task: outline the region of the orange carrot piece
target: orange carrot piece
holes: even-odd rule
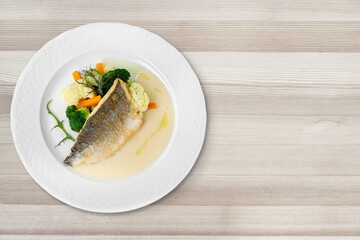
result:
[[[98,63],[96,64],[96,68],[103,76],[104,72],[104,64],[102,63]]]
[[[156,109],[157,107],[156,102],[150,102],[148,105],[148,109]]]
[[[99,95],[97,96],[96,96],[92,98],[80,101],[79,102],[76,106],[76,108],[86,107],[90,107],[95,105],[99,103],[101,99],[101,96]]]
[[[79,71],[74,71],[72,74],[72,75],[75,81],[76,79],[76,81],[82,79],[82,77]]]

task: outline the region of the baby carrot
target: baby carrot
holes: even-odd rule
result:
[[[96,96],[92,98],[84,100],[79,101],[79,102],[76,106],[76,108],[86,107],[90,107],[95,105],[99,103],[101,99],[101,96],[99,95],[97,96]]]
[[[96,68],[103,76],[104,72],[104,64],[102,63],[98,63],[96,64]]]
[[[76,81],[82,79],[81,75],[79,71],[74,71],[72,74],[72,75],[75,81],[76,79]]]

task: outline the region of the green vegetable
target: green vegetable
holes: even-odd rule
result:
[[[90,85],[94,86],[98,86],[100,81],[102,80],[102,75],[98,70],[90,68],[89,70],[85,71],[83,79],[84,79],[84,82]]]
[[[90,67],[90,69],[88,70],[84,70],[82,71],[83,75],[84,75],[83,80],[76,81],[76,83],[83,85],[86,87],[90,88],[92,91],[93,92],[101,95],[99,92],[99,87],[101,84],[102,77],[101,73],[97,70]]]
[[[51,131],[56,128],[58,127],[59,128],[64,132],[66,136],[54,147],[60,146],[59,145],[67,140],[75,141],[75,139],[68,133],[64,127],[63,122],[64,121],[60,121],[56,115],[50,110],[50,103],[53,101],[51,100],[50,99],[46,106],[49,115],[50,115],[55,119],[56,123],[56,124],[51,130]]]
[[[115,79],[119,78],[123,81],[127,83],[131,75],[130,74],[126,69],[121,69],[117,68],[117,69],[112,70],[105,73],[102,78],[101,83],[99,86],[99,94],[103,96],[104,96],[114,83]]]
[[[83,72],[84,76],[83,81],[75,81],[78,83],[90,88],[99,95],[104,96],[108,91],[111,87],[116,79],[118,78],[127,83],[131,85],[130,73],[125,69],[122,69],[118,68],[107,72],[102,76],[100,72],[95,69],[91,68],[88,70],[84,70]]]
[[[66,115],[69,120],[70,126],[72,130],[76,132],[80,132],[87,118],[89,117],[90,113],[89,109],[86,107],[81,108],[77,109],[75,105],[70,105],[72,106],[68,106],[66,110]]]

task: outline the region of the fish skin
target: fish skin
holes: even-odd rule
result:
[[[68,166],[76,166],[82,164],[88,164],[95,163],[111,156],[133,135],[135,134],[142,124],[142,119],[133,108],[130,101],[131,99],[127,84],[119,79],[116,79],[113,85],[88,118],[78,136],[72,148],[70,154],[64,159],[64,164]]]

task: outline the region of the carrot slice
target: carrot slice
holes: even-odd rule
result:
[[[150,102],[148,105],[148,109],[156,109],[157,107],[156,102]]]
[[[96,68],[103,76],[104,72],[104,64],[102,63],[98,63],[96,64]]]
[[[76,106],[76,108],[86,107],[90,107],[95,105],[99,103],[101,99],[101,96],[99,95],[97,96],[96,96],[92,98],[80,101],[79,102]]]
[[[79,71],[74,71],[72,74],[72,75],[75,81],[76,79],[76,81],[82,79],[82,77]]]

